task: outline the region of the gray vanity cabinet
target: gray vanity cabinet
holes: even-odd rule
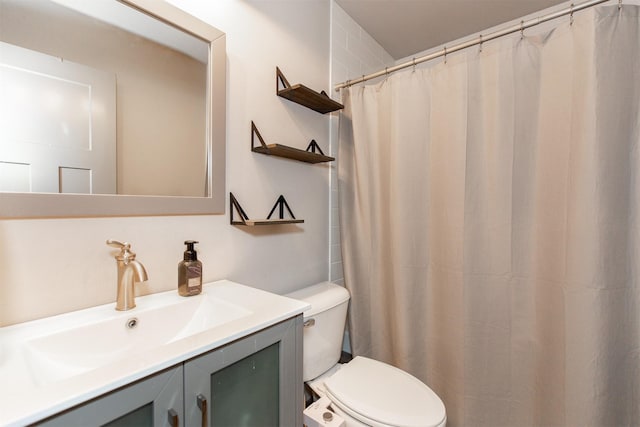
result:
[[[303,405],[302,356],[302,315],[292,318],[208,352],[63,412],[36,424],[51,427],[88,427],[95,426],[118,427],[168,427],[172,426],[201,427],[236,427],[301,426]]]
[[[302,426],[303,392],[302,369],[302,320],[299,316],[247,337],[246,337],[186,362],[184,366],[185,382],[185,406],[186,426],[237,427]]]
[[[51,427],[74,427],[102,426],[109,427],[140,426],[170,427],[169,411],[181,417],[183,410],[183,364],[176,366],[121,388],[57,415],[36,425]]]

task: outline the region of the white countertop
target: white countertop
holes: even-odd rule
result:
[[[202,294],[187,299],[195,299],[213,295],[240,307],[246,311],[243,315],[230,321],[156,347],[151,351],[135,352],[113,362],[66,378],[40,382],[27,362],[24,347],[31,340],[82,324],[112,319],[125,321],[148,308],[184,300],[175,290],[136,298],[137,307],[132,310],[121,312],[116,311],[114,303],[6,327],[0,329],[0,425],[5,426],[20,426],[37,421],[69,408],[198,355],[302,313],[310,307],[306,303],[225,280],[204,284]]]

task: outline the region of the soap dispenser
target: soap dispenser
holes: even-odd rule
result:
[[[198,241],[188,240],[183,243],[187,245],[187,249],[184,253],[183,261],[180,262],[178,266],[178,291],[180,296],[193,296],[201,293],[202,289],[202,263],[197,260],[197,253],[194,246]]]

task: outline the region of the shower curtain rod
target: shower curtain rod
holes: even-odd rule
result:
[[[414,58],[410,61],[394,66],[388,67],[383,70],[341,83],[334,85],[337,92],[341,89],[398,71],[454,52],[476,45],[510,34],[520,31],[522,32],[526,29],[557,18],[567,15],[573,15],[573,13],[612,0],[591,0],[577,5],[572,4],[570,7],[544,16],[532,19],[526,22],[522,20],[520,24],[486,35],[481,35],[477,38],[453,46],[449,48],[445,47],[441,50],[418,58]],[[618,7],[621,7],[622,0],[618,0]]]

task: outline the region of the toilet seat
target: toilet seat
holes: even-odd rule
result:
[[[444,405],[437,395],[421,381],[407,373],[390,365],[364,357],[356,357],[324,381],[324,385],[328,396],[336,406],[357,420],[370,426],[379,427],[397,426],[412,427],[441,426],[447,419]]]

